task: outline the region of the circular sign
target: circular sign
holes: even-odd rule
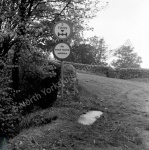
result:
[[[68,44],[63,42],[61,42],[57,43],[57,44],[54,48],[53,53],[56,59],[57,58],[59,60],[64,60],[69,57],[70,53],[71,53],[71,49],[69,45]]]
[[[67,21],[59,21],[54,25],[53,30],[53,32],[55,37],[61,40],[65,40],[69,38],[72,34],[72,25]]]

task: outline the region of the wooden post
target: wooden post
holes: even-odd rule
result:
[[[63,101],[63,64],[64,64],[62,60],[61,62],[61,98]]]

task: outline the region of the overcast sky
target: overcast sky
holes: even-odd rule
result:
[[[138,55],[142,57],[143,61],[142,65],[140,65],[144,68],[149,68],[149,0],[109,0],[109,6],[103,10],[98,13],[97,17],[90,21],[90,26],[94,27],[94,31],[87,34],[88,36],[92,36],[96,35],[104,38],[109,47],[113,49],[117,48],[121,45],[126,43],[129,41],[135,49],[133,50],[138,53]]]

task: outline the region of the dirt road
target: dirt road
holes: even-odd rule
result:
[[[104,106],[105,110],[111,109],[111,112],[122,111],[120,112],[125,113],[125,117],[121,118],[122,120],[131,126],[133,126],[138,133],[139,133],[143,140],[143,145],[147,148],[145,149],[149,150],[149,82],[142,82],[125,80],[115,79],[109,78],[93,75],[78,73],[78,78],[81,85],[93,94],[97,96],[97,102]]]

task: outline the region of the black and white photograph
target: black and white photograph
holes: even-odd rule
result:
[[[149,0],[46,0],[0,0],[0,150],[149,150]]]

